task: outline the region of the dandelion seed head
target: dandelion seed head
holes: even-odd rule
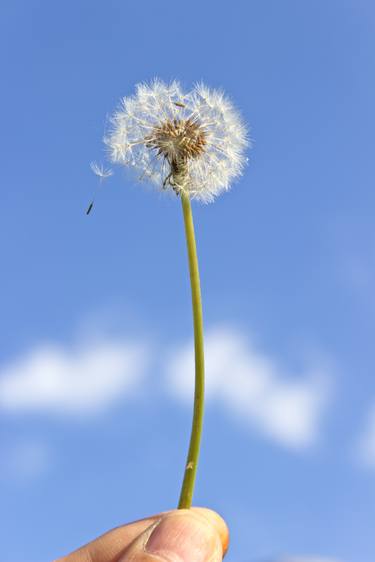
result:
[[[185,93],[178,82],[165,83],[159,80],[155,80],[149,84],[138,84],[134,96],[123,98],[119,108],[111,117],[111,128],[104,140],[107,147],[109,159],[114,163],[133,168],[139,173],[141,179],[148,180],[160,187],[173,189],[176,193],[185,192],[191,197],[206,202],[211,201],[220,193],[229,189],[231,182],[240,175],[246,162],[245,151],[248,145],[247,131],[240,116],[223,92],[210,89],[203,84],[198,84],[189,92]]]

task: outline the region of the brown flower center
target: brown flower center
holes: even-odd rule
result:
[[[206,141],[206,133],[202,126],[195,120],[189,118],[187,119],[179,119],[167,120],[154,127],[151,134],[144,138],[145,146],[157,151],[157,156],[161,156],[165,158],[169,164],[170,169],[168,175],[164,178],[163,183],[164,189],[168,184],[174,189],[177,194],[186,187],[188,180],[188,161],[198,157],[205,151]]]
[[[163,155],[171,165],[177,165],[186,163],[189,159],[198,157],[204,152],[206,143],[206,133],[199,123],[190,118],[185,120],[174,119],[166,121],[155,127],[150,135],[146,139],[146,146],[151,148],[157,150],[158,155]]]

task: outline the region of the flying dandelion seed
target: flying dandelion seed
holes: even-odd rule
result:
[[[90,167],[92,171],[95,175],[99,177],[100,183],[101,184],[103,180],[113,175],[113,171],[110,169],[106,169],[101,165],[95,162],[91,162]],[[86,211],[86,215],[89,215],[93,208],[95,201],[95,196],[94,198],[90,203]]]
[[[100,178],[102,180],[107,178],[113,175],[113,171],[110,169],[106,169],[101,165],[95,162],[90,162],[90,167],[94,174]]]
[[[191,91],[184,94],[179,83],[175,81],[167,85],[158,79],[149,84],[138,84],[135,96],[124,98],[119,109],[111,117],[111,129],[104,140],[108,148],[110,160],[114,163],[133,168],[141,174],[139,179],[148,180],[164,189],[171,188],[178,194],[182,192],[193,198],[206,202],[211,201],[222,192],[228,190],[232,181],[241,174],[246,161],[245,150],[248,145],[247,132],[240,116],[231,103],[221,91],[212,90],[200,83]],[[106,172],[100,169],[93,172],[99,175]]]

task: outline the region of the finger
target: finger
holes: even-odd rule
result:
[[[113,562],[117,561],[120,554],[140,535],[154,523],[162,518],[172,512],[162,512],[162,513],[115,528],[75,551],[68,556],[61,558],[54,562]],[[209,519],[213,516],[219,520],[218,526],[224,553],[226,552],[228,546],[229,538],[227,527],[220,517],[210,510],[203,508],[192,508],[191,511],[195,512],[201,516]]]
[[[133,522],[126,525],[115,528],[107,532],[93,541],[75,551],[66,557],[60,558],[54,562],[112,562],[118,559],[118,555],[139,535],[144,532],[147,528],[162,516],[161,514]]]
[[[221,562],[228,545],[228,531],[226,525],[219,515],[208,509],[193,509],[191,510],[178,510],[168,513],[155,521],[127,547],[119,558],[117,562]]]

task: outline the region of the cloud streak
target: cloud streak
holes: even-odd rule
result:
[[[208,330],[206,335],[207,401],[217,403],[242,425],[286,447],[294,449],[302,449],[312,446],[318,439],[324,414],[330,397],[329,377],[323,368],[313,368],[308,365],[297,377],[285,372],[275,359],[256,349],[249,340],[238,330],[223,327]],[[48,413],[58,415],[91,415],[107,409],[124,396],[130,397],[142,389],[143,395],[150,386],[144,383],[151,372],[150,365],[158,363],[157,355],[141,342],[117,341],[106,340],[72,348],[53,345],[42,345],[15,361],[0,368],[0,412],[17,413]],[[193,396],[194,374],[193,346],[190,341],[158,355],[166,359],[159,366],[166,375],[160,379],[161,388],[172,400],[185,401],[191,406]]]
[[[250,427],[282,445],[297,449],[309,447],[317,440],[323,415],[329,399],[329,376],[321,369],[307,366],[304,373],[297,377],[292,377],[284,372],[277,361],[260,352],[238,331],[225,328],[219,328],[208,332],[206,339],[207,400],[219,403],[231,414]],[[172,354],[169,365],[169,386],[174,396],[191,403],[193,388],[193,380],[191,374],[194,370],[192,344],[187,344]]]
[[[357,448],[357,457],[361,464],[366,467],[371,468],[375,468],[375,403],[370,409],[367,418],[363,432],[359,440]]]
[[[0,369],[0,412],[49,412],[55,414],[91,414],[106,409],[122,395],[130,393],[135,390],[145,372],[148,354],[144,345],[119,342],[97,342],[82,348],[72,349],[54,345],[42,345],[24,357]]]
[[[16,441],[2,447],[2,459],[0,465],[0,480],[11,481],[23,483],[27,483],[31,480],[45,476],[53,463],[50,449],[46,443],[35,440]]]

